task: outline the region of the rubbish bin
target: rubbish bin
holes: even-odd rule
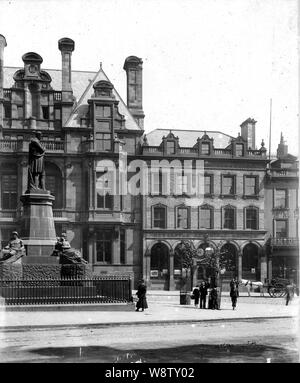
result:
[[[180,304],[183,305],[189,305],[191,304],[191,300],[190,293],[182,292],[180,292]]]

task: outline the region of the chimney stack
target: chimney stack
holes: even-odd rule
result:
[[[72,78],[71,80],[72,73],[71,64],[71,57],[75,47],[75,44],[73,40],[69,38],[63,38],[58,41],[58,47],[61,52],[62,58],[62,125],[66,122],[69,116],[72,109],[73,103]]]
[[[253,119],[249,118],[246,120],[240,125],[241,129],[241,134],[242,138],[248,142],[248,148],[254,150],[256,149],[255,136],[255,129],[256,129],[255,125],[257,121],[256,121]]]
[[[3,126],[4,109],[3,106],[4,96],[3,92],[4,82],[4,49],[7,45],[6,40],[4,36],[0,34],[0,130]]]
[[[127,79],[127,106],[132,115],[141,129],[144,129],[144,116],[142,98],[142,68],[143,60],[135,56],[130,56],[126,58],[123,69],[126,71]]]

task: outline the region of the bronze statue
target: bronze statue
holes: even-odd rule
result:
[[[38,189],[45,190],[45,172],[44,161],[45,149],[41,143],[42,133],[39,131],[35,133],[35,137],[31,139],[29,146],[28,170],[28,181],[27,192]]]
[[[61,237],[58,237],[56,242],[54,252],[53,250],[52,256],[59,256],[60,258],[60,264],[76,264],[80,263],[83,264],[87,264],[88,262],[82,258],[80,251],[79,251],[75,249],[71,248],[70,243],[67,241],[65,233],[62,233]]]
[[[25,248],[23,244],[23,242],[19,237],[18,233],[14,230],[11,234],[11,238],[7,246],[6,245],[2,251],[2,256],[0,256],[0,264],[5,262],[6,263],[12,263],[16,261],[24,255],[25,255]]]

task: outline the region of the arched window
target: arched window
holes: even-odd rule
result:
[[[231,206],[227,206],[223,208],[223,228],[226,229],[235,229],[235,220],[236,222],[235,215],[235,208]]]
[[[62,209],[63,207],[63,192],[62,175],[60,169],[56,165],[52,163],[46,162],[45,165],[45,171],[46,175],[45,180],[45,184],[46,190],[50,191],[52,195],[54,195],[55,199],[53,203],[53,209]]]
[[[258,208],[254,207],[249,207],[245,208],[245,228],[248,229],[254,230],[258,230]]]
[[[163,205],[157,205],[152,207],[152,227],[155,228],[166,228],[166,207]]]

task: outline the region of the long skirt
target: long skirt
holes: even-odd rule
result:
[[[146,297],[140,297],[136,305],[136,308],[138,309],[142,308],[140,309],[147,309],[148,307],[148,306],[147,302]]]
[[[232,296],[231,299],[232,303],[232,307],[236,307],[237,299],[237,297],[236,296]]]

